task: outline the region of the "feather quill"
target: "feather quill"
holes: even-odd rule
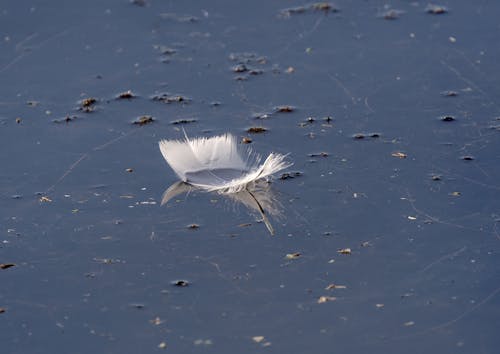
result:
[[[248,184],[267,177],[292,165],[285,160],[286,155],[271,153],[261,165],[261,157],[248,150],[246,154],[239,149],[236,138],[231,133],[207,138],[203,137],[190,139],[186,136],[185,140],[163,140],[159,142],[160,151],[167,162],[182,182],[209,191],[217,191],[223,193],[236,193],[245,189]]]

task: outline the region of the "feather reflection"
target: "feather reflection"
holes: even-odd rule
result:
[[[273,189],[270,182],[263,180],[258,180],[247,184],[245,188],[236,193],[229,193],[211,192],[228,199],[237,203],[243,204],[250,212],[257,213],[260,217],[271,235],[274,235],[275,231],[269,218],[279,218],[283,216],[283,207],[278,198],[278,194]],[[162,197],[161,205],[165,204],[176,196],[198,190],[204,190],[184,182],[180,181],[175,183],[165,190]]]

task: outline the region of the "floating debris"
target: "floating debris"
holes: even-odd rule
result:
[[[61,123],[68,123],[73,121],[77,119],[79,117],[75,116],[66,115],[65,117],[58,119],[54,119],[53,122],[58,124]]]
[[[349,248],[344,248],[337,250],[337,253],[345,255],[350,255],[352,254],[352,250]]]
[[[153,48],[159,52],[163,55],[170,56],[177,53],[177,49],[163,45],[153,45]]]
[[[92,97],[91,97],[83,99],[79,102],[80,104],[79,110],[84,112],[87,113],[93,112],[95,109],[95,104],[97,103],[97,99]]]
[[[199,18],[195,16],[187,15],[180,15],[173,13],[161,13],[159,17],[163,19],[172,20],[181,23],[194,23],[199,21]]]
[[[301,258],[301,253],[299,252],[294,252],[296,253],[292,253],[286,254],[285,258],[290,260],[299,258],[300,256]]]
[[[442,180],[442,176],[440,175],[432,175],[431,178],[433,181],[440,181]]]
[[[167,346],[166,342],[162,342],[158,344],[158,348],[161,349],[166,349],[167,347]]]
[[[467,156],[462,156],[461,159],[465,161],[471,161],[475,159],[474,157],[470,155],[465,155]]]
[[[254,76],[263,74],[265,72],[261,69],[253,69],[249,71],[249,75],[253,75]]]
[[[307,13],[308,12],[318,12],[331,13],[335,13],[340,11],[338,7],[331,3],[327,2],[317,2],[319,3],[314,3],[307,5],[293,7],[284,9],[279,12],[279,16],[284,18],[288,18],[294,15]]]
[[[248,67],[244,64],[239,64],[237,65],[232,67],[231,70],[236,73],[241,73],[249,71]]]
[[[332,283],[325,287],[325,290],[341,289],[345,289],[348,288],[344,285],[337,285]]]
[[[396,157],[402,159],[403,159],[407,158],[407,154],[406,154],[402,152],[393,152],[391,155],[391,156]]]
[[[452,192],[448,195],[452,196],[457,197],[461,196],[461,192],[457,191],[453,191],[455,192]]]
[[[409,322],[405,322],[403,325],[407,327],[415,325],[415,322],[413,321],[407,321]]]
[[[299,171],[294,171],[296,172],[289,172],[283,173],[280,177],[281,181],[282,180],[292,179],[303,175],[303,173]]]
[[[6,308],[0,307],[0,314],[5,313],[6,312]]]
[[[453,116],[449,115],[444,115],[446,116],[441,116],[439,119],[444,122],[451,122],[456,120]]]
[[[318,153],[312,153],[307,156],[312,157],[325,157],[325,158],[329,156],[330,155],[326,152],[320,152]]]
[[[107,258],[94,258],[94,262],[95,261],[102,264],[112,264],[125,263],[125,261],[119,259]]]
[[[254,134],[263,133],[267,131],[268,129],[264,127],[258,126],[254,127],[251,127],[247,129],[247,132],[250,133]]]
[[[352,136],[353,138],[353,139],[357,140],[361,140],[365,138],[366,137],[365,134],[361,133],[357,133]]]
[[[49,197],[45,196],[43,196],[39,198],[39,201],[42,202],[52,202],[52,201]]]
[[[457,91],[449,90],[445,90],[446,91],[442,91],[440,94],[445,97],[454,97],[458,96],[458,92]]]
[[[0,269],[2,269],[2,270],[10,268],[15,266],[15,264],[11,263],[1,263],[0,265]]]
[[[192,343],[196,346],[209,346],[213,344],[213,341],[210,339],[197,339]]]
[[[129,173],[132,173],[134,170],[131,168],[127,168],[125,171]]]
[[[19,117],[18,116],[15,120],[17,124],[20,124],[22,121],[23,120]]]
[[[186,287],[190,285],[190,283],[186,280],[176,280],[171,283],[173,286],[180,287]]]
[[[243,137],[241,142],[243,143],[241,144],[248,144],[252,143],[252,139],[249,137]]]
[[[269,113],[258,113],[254,115],[253,114],[253,119],[259,120],[263,120],[271,118],[271,114]]]
[[[317,301],[318,304],[326,303],[329,302],[334,301],[338,298],[330,296],[329,296],[320,296]]]
[[[295,111],[296,108],[294,106],[286,105],[281,105],[283,106],[279,106],[275,107],[275,113],[290,113],[294,111]]]
[[[130,303],[129,306],[134,308],[139,309],[141,310],[145,308],[145,305],[141,303]]]
[[[121,93],[117,95],[116,99],[125,99],[129,100],[137,97],[131,90],[127,90],[127,91]]]
[[[198,229],[201,227],[197,224],[193,223],[194,224],[190,224],[186,227],[189,229]]]
[[[232,61],[237,62],[241,64],[258,64],[262,65],[267,63],[267,58],[262,56],[260,56],[255,53],[248,52],[244,52],[242,53],[231,53],[229,56],[229,60]]]
[[[383,19],[388,20],[395,20],[399,18],[400,18],[401,15],[405,13],[404,11],[400,10],[392,9],[388,9],[388,10],[382,13],[381,16]]]
[[[132,124],[141,126],[149,124],[154,122],[155,120],[152,116],[148,115],[138,117],[134,122],[133,120]]]
[[[334,4],[327,2],[317,2],[319,3],[314,3],[310,5],[309,4],[309,8],[316,11],[333,12],[338,12],[339,10]]]
[[[170,122],[170,124],[174,125],[178,125],[194,123],[197,122],[197,119],[191,118],[188,119],[184,118],[186,119],[181,119],[175,120]]]
[[[252,337],[252,340],[257,343],[260,343],[264,341],[265,337],[263,336],[256,336]]]
[[[130,0],[130,3],[137,6],[141,7],[145,7],[147,5],[147,1],[145,0]]]
[[[163,320],[162,321],[160,317],[155,317],[155,318],[149,321],[151,323],[157,326],[165,322]]]
[[[425,9],[426,12],[430,14],[436,14],[434,15],[440,14],[444,14],[450,11],[444,6],[433,4],[429,4]]]
[[[171,95],[167,93],[160,93],[162,94],[155,95],[150,98],[154,101],[158,101],[169,104],[172,103],[181,103],[186,104],[190,102],[191,100],[189,97],[181,95]]]

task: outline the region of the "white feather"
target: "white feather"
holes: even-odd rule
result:
[[[289,162],[285,161],[285,155],[275,153],[271,153],[260,166],[260,157],[247,150],[245,159],[239,148],[235,137],[229,134],[206,138],[198,138],[190,139],[186,136],[185,140],[163,140],[159,142],[160,150],[164,158],[180,179],[184,182],[209,191],[218,191],[224,193],[235,193],[241,191],[250,183],[269,176],[290,166]]]

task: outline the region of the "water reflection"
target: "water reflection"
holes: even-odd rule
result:
[[[228,199],[234,202],[243,204],[250,212],[257,213],[260,217],[271,235],[274,235],[275,231],[270,221],[269,217],[275,218],[279,218],[283,216],[283,207],[278,198],[277,192],[273,190],[270,182],[263,180],[259,180],[247,184],[246,188],[236,193],[208,192],[219,195]],[[179,195],[202,189],[196,187],[184,182],[180,181],[173,184],[164,191],[160,205],[166,204],[170,200]]]

